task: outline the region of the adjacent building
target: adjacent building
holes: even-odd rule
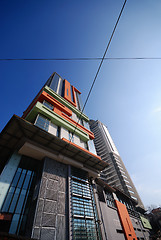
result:
[[[94,141],[97,153],[102,159],[103,160],[109,164],[102,172],[101,170],[101,179],[108,183],[108,184],[121,190],[126,194],[130,196],[130,197],[138,202],[139,207],[144,208],[143,204],[137,191],[133,183],[123,162],[115,145],[109,132],[107,128],[103,123],[98,120],[97,121],[91,120],[90,121],[90,128],[93,133],[94,133],[95,137]]]
[[[105,240],[140,239],[148,239],[150,227],[147,220],[141,211],[136,208],[137,202],[128,195],[116,188],[110,186],[104,181],[99,178],[101,172],[109,166],[109,163],[98,155],[96,153],[93,141],[95,136],[89,127],[89,118],[82,112],[81,95],[80,91],[56,73],[53,73],[46,83],[24,112],[21,118],[14,115],[9,121],[0,134],[0,239],[37,239],[44,240],[48,239],[67,240],[89,239],[92,240],[101,239]]]

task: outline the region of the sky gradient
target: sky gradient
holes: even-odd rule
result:
[[[106,125],[145,206],[154,205],[161,205],[161,79],[161,60],[106,60],[103,64],[95,85],[86,107],[85,111],[90,118],[96,120],[98,119]],[[107,0],[97,1],[73,0],[67,1],[41,0],[37,1],[29,0],[0,0],[0,27],[1,31],[0,44],[0,58],[59,58],[102,57],[123,3],[123,0]],[[52,73],[56,71],[60,75],[81,91],[84,102],[99,65],[100,61],[0,61],[1,97],[1,113],[0,130],[2,130],[14,113],[20,116]],[[128,0],[106,57],[161,57],[161,0]]]

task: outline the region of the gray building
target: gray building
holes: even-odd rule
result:
[[[5,240],[27,239],[48,240],[117,240],[129,240],[148,239],[150,227],[149,222],[136,207],[137,202],[116,188],[112,188],[99,178],[100,172],[105,169],[108,165],[107,161],[102,160],[96,153],[93,141],[95,135],[89,129],[89,119],[85,114],[81,113],[81,92],[64,79],[54,72],[47,82],[24,112],[22,118],[14,115],[9,121],[0,134],[0,239]],[[77,122],[81,115],[80,123]]]
[[[113,187],[115,187],[123,191],[133,199],[137,201],[139,207],[144,208],[144,206],[136,189],[132,181],[124,164],[114,143],[112,139],[106,126],[98,120],[97,121],[91,120],[90,121],[90,128],[93,133],[94,133],[95,137],[94,142],[97,153],[101,157],[103,161],[107,162],[110,165],[104,169],[101,173],[101,179],[105,181],[108,184]]]

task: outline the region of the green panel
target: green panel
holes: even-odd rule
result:
[[[83,119],[88,122],[89,122],[89,119],[83,112],[82,115],[81,115],[81,111],[80,111],[70,103],[62,97],[56,93],[50,88],[47,86],[45,86],[44,91],[48,93],[56,99],[67,107],[73,111],[71,112],[74,112],[79,118],[80,114],[82,119]]]
[[[58,126],[61,126],[70,131],[73,132],[75,131],[75,134],[79,136],[83,141],[88,141],[89,139],[89,135],[87,133],[80,129],[75,129],[75,125],[67,121],[67,120],[60,116],[58,114],[51,110],[47,107],[39,102],[37,102],[33,108],[29,113],[26,118],[26,120],[31,121],[29,122],[34,122],[38,113],[40,113],[42,114],[51,120],[51,122],[52,122]]]
[[[151,229],[153,228],[151,226],[149,220],[141,216],[140,216],[142,223],[144,227],[144,228]]]

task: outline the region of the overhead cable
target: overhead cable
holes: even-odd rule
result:
[[[93,88],[96,81],[98,75],[101,68],[107,52],[111,43],[112,40],[118,24],[124,9],[126,4],[127,0],[125,0],[120,12],[119,16],[118,17],[112,32],[111,36],[109,40],[106,48],[102,58],[95,76],[89,91],[86,99],[82,110],[76,125],[73,134],[72,132],[72,136],[73,136],[76,130],[82,115],[85,107],[87,103]],[[72,139],[72,138],[71,136],[70,143]]]

